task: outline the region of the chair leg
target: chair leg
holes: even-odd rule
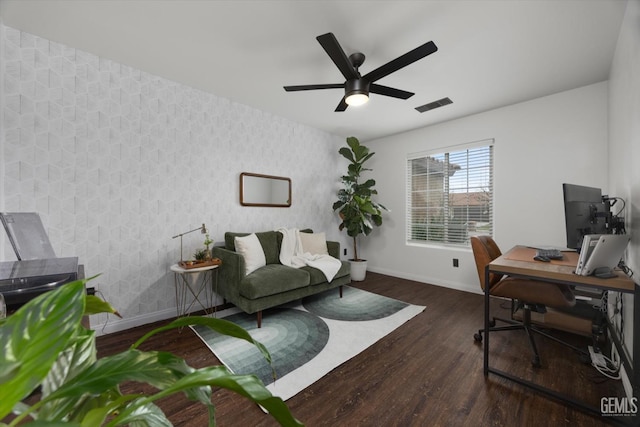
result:
[[[260,328],[261,328],[262,320],[262,310],[261,310],[257,312],[257,327]]]
[[[582,356],[589,356],[588,352],[559,339],[541,330],[531,323],[531,307],[526,304],[521,306],[523,313],[523,318],[521,322],[513,320],[497,318],[493,318],[489,331],[494,332],[514,330],[524,329],[527,334],[532,352],[533,353],[532,364],[535,367],[541,367],[541,361],[536,343],[535,344],[534,334],[538,334],[570,348],[578,353]],[[482,336],[485,332],[484,328],[477,331],[474,335],[474,340],[477,342],[481,342],[483,338]],[[496,319],[508,324],[510,326],[494,327]]]
[[[339,287],[339,293],[341,299],[343,296],[343,287],[341,284]]]
[[[537,327],[537,325],[531,323],[531,311],[525,309],[524,312],[529,314],[528,321],[528,328],[531,332],[536,333],[565,346],[570,348],[580,354],[580,355],[590,357],[587,351],[574,346],[568,343],[549,334]],[[536,357],[539,361],[537,350],[536,351]]]
[[[490,321],[490,331],[494,332],[497,331],[515,330],[523,328],[522,323],[517,321],[495,317]],[[476,342],[482,342],[482,335],[486,331],[483,329],[479,329],[477,333],[473,335]],[[506,323],[511,326],[495,327],[496,321],[500,321]]]
[[[522,322],[508,319],[494,318],[492,323],[495,325],[495,321],[498,320],[508,324],[508,326],[494,327],[490,327],[489,331],[492,332],[507,331],[520,330],[524,329],[529,339],[530,346],[534,356],[532,360],[532,364],[535,368],[541,366],[538,350],[533,335],[534,332],[544,334],[532,327],[531,322],[531,312],[529,307],[525,305],[523,309],[524,313]],[[481,329],[474,335],[474,339],[477,343],[482,341],[482,335],[486,330]]]

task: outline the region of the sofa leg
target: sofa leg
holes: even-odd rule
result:
[[[343,285],[339,286],[339,293],[341,299],[343,296],[343,286],[341,286]]]
[[[262,318],[262,312],[261,310],[257,312],[257,327],[260,328],[261,328]]]

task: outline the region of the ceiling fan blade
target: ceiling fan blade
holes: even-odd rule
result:
[[[348,105],[345,100],[345,98],[344,96],[334,111],[335,112],[342,112],[346,110],[348,106]]]
[[[370,72],[362,78],[370,82],[374,82],[388,75],[425,57],[437,51],[437,46],[431,41],[430,41],[395,59]]]
[[[331,89],[344,89],[344,83],[338,83],[336,84],[322,84],[308,85],[304,85],[284,86],[285,91],[289,92],[290,91],[303,91],[308,90]]]
[[[407,99],[414,95],[414,93],[401,90],[381,85],[373,83],[370,86],[370,92],[391,97],[402,99]]]
[[[333,33],[327,33],[316,37],[318,41],[338,68],[342,74],[347,80],[351,79],[358,78],[358,73],[353,66],[342,48]]]

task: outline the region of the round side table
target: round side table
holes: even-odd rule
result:
[[[177,315],[179,317],[187,316],[196,302],[199,304],[207,315],[212,313],[210,310],[213,305],[213,313],[215,313],[215,306],[213,300],[213,294],[215,293],[217,298],[218,270],[219,265],[212,265],[201,267],[186,269],[174,263],[169,269],[174,272],[174,281],[176,293]],[[194,297],[187,305],[187,297],[189,293]]]

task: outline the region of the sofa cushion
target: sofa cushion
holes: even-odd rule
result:
[[[313,255],[328,255],[325,233],[304,233],[299,233],[299,234],[303,252],[312,254]]]
[[[243,256],[245,263],[245,274],[249,274],[266,264],[265,258],[265,254],[259,240],[255,234],[251,234],[246,236],[235,236],[234,243],[238,253]]]
[[[310,274],[310,285],[316,285],[322,283],[326,283],[327,280],[324,274],[321,270],[309,266],[305,266],[299,269],[305,271]],[[350,265],[348,262],[342,261],[342,265],[336,274],[333,279],[334,280],[341,277],[348,276],[350,273]]]
[[[256,299],[267,296],[273,295],[291,290],[304,287],[310,285],[310,277],[309,272],[302,269],[297,269],[279,264],[269,264],[261,268],[246,276],[239,284],[239,293],[244,297],[250,299]]]
[[[266,264],[279,263],[279,255],[282,239],[282,234],[276,231],[267,231],[265,232],[261,232],[255,233],[263,249],[265,257]],[[225,235],[225,248],[232,251],[237,252],[235,241],[235,237],[243,237],[252,233],[226,232]]]

